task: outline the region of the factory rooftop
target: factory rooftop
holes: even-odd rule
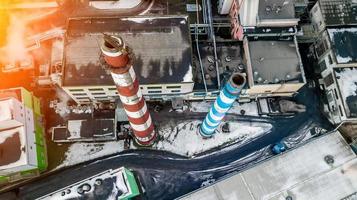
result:
[[[357,187],[357,157],[338,131],[321,137],[301,147],[271,159],[263,163],[252,168],[224,179],[212,185],[189,194],[183,197],[184,200],[205,199],[215,200],[222,199],[243,199],[247,200],[262,199],[270,200],[287,199],[302,199],[325,200],[346,199],[351,196],[356,195]]]
[[[280,27],[288,25],[288,26],[293,25],[297,25],[298,20],[295,16],[295,9],[293,0],[251,0],[243,3],[243,5],[240,9],[240,20],[243,26],[255,26],[268,27],[275,26]]]
[[[259,20],[280,19],[288,19],[295,18],[295,14],[294,1],[290,0],[268,0],[270,1],[264,0],[259,0],[259,7],[258,12]]]
[[[321,11],[325,22],[327,26],[335,26],[350,25],[357,24],[357,5],[355,0],[319,0],[318,2],[320,5]]]
[[[337,80],[337,85],[339,88],[340,93],[343,104],[347,117],[352,118],[357,118],[357,67],[353,68],[336,68],[334,69],[336,78]]]
[[[348,28],[331,28],[327,29],[335,56],[336,58],[337,63],[343,64],[348,63],[357,63],[357,27],[352,27]]]
[[[64,71],[63,86],[77,86],[110,85],[114,84],[107,70],[104,69],[104,64],[99,45],[102,39],[102,33],[114,35],[120,35],[134,51],[135,57],[134,68],[141,84],[164,84],[186,82],[192,82],[192,54],[189,27],[187,17],[183,16],[175,17],[144,17],[122,18],[109,17],[95,18],[77,18],[69,20],[67,31],[64,51]]]
[[[296,45],[294,41],[266,41],[263,40],[259,41],[247,41],[247,49],[244,49],[249,51],[249,54],[246,54],[250,62],[253,76],[254,85],[265,84],[293,82],[302,82],[303,78],[301,62]]]

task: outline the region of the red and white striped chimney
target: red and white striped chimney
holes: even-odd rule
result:
[[[134,134],[134,138],[139,145],[145,146],[149,146],[153,144],[156,137],[153,123],[144,98],[140,89],[138,79],[133,68],[132,61],[132,57],[129,52],[128,48],[120,37],[104,35],[104,40],[101,46],[101,51],[103,52],[105,61],[110,67],[112,77],[116,85],[119,96],[125,110]]]

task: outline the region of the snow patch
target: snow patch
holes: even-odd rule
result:
[[[342,96],[345,98],[350,97],[348,96],[353,96],[357,95],[356,90],[357,92],[357,69],[355,68],[351,69],[347,68],[342,71],[338,72],[335,73],[341,78],[338,79],[339,85],[340,83],[340,88],[342,92]]]
[[[65,159],[56,169],[77,164],[91,160],[92,160],[105,156],[113,154],[118,153],[124,150],[124,141],[111,141],[113,142],[97,143],[75,143],[71,145],[65,154]]]
[[[0,121],[12,120],[10,119],[12,119],[12,111],[11,109],[13,106],[10,100],[8,99],[9,100],[0,101]]]
[[[138,23],[146,23],[144,22],[152,20],[152,18],[147,18],[138,17],[134,18],[124,18],[120,20],[125,21],[130,21]]]
[[[193,82],[193,77],[192,66],[190,65],[188,70],[183,78],[183,82]]]
[[[231,133],[220,133],[215,134],[212,138],[207,139],[203,139],[198,130],[201,120],[190,120],[177,124],[174,128],[169,125],[165,125],[165,127],[160,127],[159,134],[164,138],[153,146],[160,150],[164,150],[172,152],[178,154],[188,156],[193,156],[197,154],[202,153],[208,150],[219,147],[223,145],[238,142],[242,142],[251,139],[268,132],[272,127],[272,125],[267,123],[239,122],[229,122]]]
[[[256,116],[258,116],[258,107],[256,102],[244,103],[242,103],[234,102],[232,106],[228,112],[226,113],[235,114],[241,114],[242,109],[243,110],[245,111],[245,115]],[[191,102],[190,111],[193,112],[201,112],[208,113],[208,112],[213,104],[215,102],[211,101],[213,102]]]

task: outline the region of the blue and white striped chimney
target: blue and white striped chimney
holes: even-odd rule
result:
[[[200,134],[205,138],[212,137],[216,129],[221,122],[224,117],[226,113],[231,107],[234,101],[238,98],[240,94],[242,89],[246,83],[245,76],[239,73],[234,73],[227,82],[223,89],[221,91],[215,102],[212,106],[209,112],[200,127]]]

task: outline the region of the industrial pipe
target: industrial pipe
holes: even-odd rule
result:
[[[130,124],[133,131],[134,137],[137,143],[142,146],[149,146],[153,144],[156,137],[156,135],[153,122],[147,107],[146,103],[139,86],[139,82],[132,65],[132,56],[130,53],[128,48],[120,37],[104,35],[104,40],[101,46],[101,51],[103,52],[105,61],[110,67],[111,74],[117,88],[118,94],[122,103]]]
[[[227,82],[221,91],[215,102],[212,106],[210,110],[205,119],[201,125],[199,131],[202,137],[207,138],[212,137],[216,129],[221,122],[224,117],[226,113],[231,107],[234,101],[238,98],[240,94],[242,89],[246,83],[245,76],[239,73],[234,73]]]

